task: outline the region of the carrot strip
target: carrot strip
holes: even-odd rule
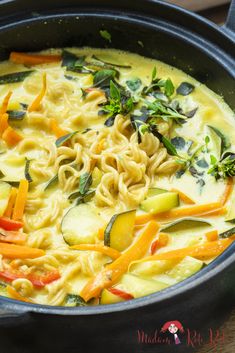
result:
[[[110,247],[99,244],[78,244],[80,245],[76,245],[69,247],[72,249],[78,250],[82,250],[89,251],[87,250],[100,252],[114,259],[117,259],[121,254],[120,252]]]
[[[114,285],[118,280],[128,269],[130,263],[143,257],[146,253],[152,240],[161,226],[157,223],[153,221],[146,226],[143,232],[132,246],[125,251],[121,256],[109,265],[108,265],[85,285],[80,294],[81,297],[86,301],[94,297],[98,297],[102,289],[110,287]]]
[[[5,97],[4,97],[2,105],[0,111],[0,115],[2,115],[6,113],[7,111],[8,106],[9,102],[10,99],[12,95],[12,91],[9,91]]]
[[[5,131],[4,131],[2,135],[2,139],[6,142],[8,146],[14,146],[24,138],[16,132],[11,126],[8,126]]]
[[[13,211],[13,209],[15,202],[17,194],[17,189],[13,187],[11,190],[9,198],[7,207],[4,213],[4,217],[8,217],[11,218]]]
[[[50,128],[57,138],[59,138],[63,136],[64,136],[69,133],[69,132],[65,130],[60,127],[59,126],[56,120],[57,119],[50,119]]]
[[[23,215],[26,202],[27,198],[28,188],[29,184],[28,181],[23,179],[20,182],[18,191],[14,208],[13,213],[13,220],[22,220]]]
[[[195,204],[195,201],[193,200],[187,195],[181,191],[177,189],[173,188],[170,190],[173,192],[177,192],[179,195],[179,197],[184,203],[189,204]]]
[[[219,255],[235,240],[227,238],[225,239],[221,239],[216,241],[208,242],[205,243],[201,245],[192,246],[178,249],[167,252],[158,253],[158,254],[146,257],[139,261],[140,262],[146,262],[156,260],[170,260],[184,257],[189,256],[197,258],[211,258]]]
[[[29,303],[34,303],[31,300],[25,297],[24,297],[17,292],[13,287],[9,286],[6,287],[8,295],[13,299]]]
[[[61,56],[59,55],[47,55],[33,54],[29,54],[21,52],[11,52],[10,56],[9,58],[11,62],[19,64],[30,65],[37,65],[46,63],[50,63],[57,62],[61,60]]]
[[[8,117],[9,117],[7,113],[2,114],[4,115],[0,115],[0,136],[2,136],[4,132],[8,127],[9,126],[8,121]]]
[[[47,84],[47,78],[46,73],[43,73],[43,81],[42,88],[40,92],[29,107],[28,110],[30,112],[38,110],[40,106],[42,100],[46,92]]]
[[[225,190],[219,201],[222,205],[225,205],[229,198],[232,192],[233,188],[233,178],[228,178],[227,183],[225,189]]]
[[[204,214],[201,216],[205,216],[209,217],[214,216],[224,215],[227,211],[226,207],[222,207],[218,209]]]
[[[35,258],[43,256],[45,253],[45,251],[40,249],[28,247],[29,246],[25,246],[10,244],[0,242],[0,254],[7,258],[13,259],[17,258],[22,259],[31,258]]]
[[[168,244],[169,238],[168,234],[164,233],[159,233],[158,239],[155,240],[151,245],[151,254],[153,255],[156,251],[156,250],[161,248],[162,247],[166,246]]]
[[[216,230],[212,230],[214,231],[210,231],[206,233],[205,234],[206,237],[208,242],[209,242],[213,241],[218,240],[218,231]]]
[[[1,242],[12,243],[21,245],[25,243],[27,236],[25,233],[14,231],[8,231],[2,230],[0,227],[0,240]]]
[[[154,216],[151,214],[147,214],[147,213],[145,214],[141,214],[136,216],[135,223],[135,225],[141,225],[146,223],[154,219]]]
[[[99,228],[98,231],[98,238],[101,240],[105,239],[104,238],[104,234],[105,228]]]

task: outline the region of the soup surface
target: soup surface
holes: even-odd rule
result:
[[[235,219],[233,180],[235,173],[235,129],[234,114],[221,98],[206,87],[180,71],[163,63],[133,54],[114,50],[68,48],[64,50],[50,50],[37,54],[11,53],[9,60],[0,64],[0,239],[0,294],[14,299],[41,304],[70,306],[108,304],[136,298],[162,290],[191,276],[218,256],[232,243],[235,230],[232,224]]]

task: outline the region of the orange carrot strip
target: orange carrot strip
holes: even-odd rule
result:
[[[0,240],[1,242],[12,243],[21,245],[25,243],[27,236],[26,234],[21,232],[15,231],[8,231],[2,230],[0,227]]]
[[[227,212],[227,208],[226,207],[222,207],[218,209],[204,214],[202,216],[208,217],[215,216],[223,215]]]
[[[179,197],[184,203],[189,204],[195,204],[195,201],[193,200],[187,195],[181,191],[177,189],[173,188],[170,190],[173,192],[177,192],[179,195]]]
[[[7,143],[7,145],[12,147],[14,146],[24,138],[16,132],[12,127],[8,126],[5,131],[4,131],[2,135],[2,139]]]
[[[104,238],[104,234],[105,228],[99,228],[98,231],[98,238],[101,240],[105,239]]]
[[[9,126],[8,121],[8,117],[9,117],[7,113],[2,114],[4,115],[0,115],[0,135],[1,137],[4,132],[8,127]]]
[[[25,297],[24,297],[17,292],[13,287],[9,286],[6,287],[8,295],[13,299],[29,303],[31,303],[33,302],[29,299]]]
[[[89,251],[87,250],[100,252],[114,259],[117,259],[121,254],[120,252],[110,247],[99,244],[78,244],[80,245],[76,245],[69,247],[72,249],[78,250],[82,250]]]
[[[47,84],[47,78],[46,73],[43,73],[43,81],[42,88],[40,92],[29,107],[28,110],[30,112],[38,110],[40,106],[42,100],[46,92]]]
[[[56,120],[57,119],[50,119],[50,128],[57,138],[59,138],[68,134],[69,132],[65,130],[60,127],[59,126]]]
[[[7,207],[4,213],[4,216],[7,217],[11,218],[13,210],[13,209],[15,202],[17,194],[17,189],[13,187],[11,190],[9,198]]]
[[[28,181],[23,179],[20,182],[18,191],[14,208],[13,213],[13,220],[22,220],[25,206],[27,198],[28,188],[29,184]]]
[[[141,214],[136,216],[135,223],[135,225],[141,225],[146,223],[154,219],[154,216],[151,214],[147,214],[147,213],[145,214]]]
[[[228,238],[224,239],[222,239],[215,241],[209,242],[199,245],[182,248],[166,252],[159,253],[155,255],[149,256],[139,261],[141,262],[146,262],[156,260],[168,260],[186,257],[187,256],[189,256],[197,258],[211,258],[219,255],[235,240]]]
[[[46,55],[34,54],[30,54],[19,52],[11,52],[10,57],[9,56],[10,61],[18,64],[31,65],[36,65],[40,64],[57,62],[61,60],[61,56],[59,55]]]
[[[225,190],[219,201],[222,205],[225,205],[229,198],[232,192],[233,188],[233,179],[231,176],[229,179],[228,177],[227,183],[225,189]]]
[[[12,91],[9,91],[5,97],[4,97],[2,105],[0,111],[0,115],[2,115],[6,113],[7,111],[7,109],[9,102],[10,99],[12,94]]]
[[[208,242],[209,242],[213,241],[218,240],[218,232],[217,230],[213,230],[211,231],[210,231],[206,233],[205,234],[206,237]]]
[[[43,256],[45,253],[45,251],[40,249],[28,247],[29,246],[25,246],[10,244],[0,242],[0,254],[7,258],[13,259],[18,258],[20,259],[35,258]]]
[[[158,239],[155,240],[151,245],[151,254],[153,255],[156,251],[158,249],[167,245],[169,240],[169,238],[168,234],[164,233],[159,233]]]
[[[87,301],[94,297],[98,297],[102,289],[110,287],[114,285],[118,280],[128,269],[130,263],[143,257],[146,253],[152,240],[161,226],[157,222],[151,221],[146,227],[143,232],[132,246],[125,251],[121,256],[109,265],[108,265],[87,283],[82,290],[80,294],[83,299]]]

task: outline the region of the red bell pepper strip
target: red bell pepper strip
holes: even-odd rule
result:
[[[41,288],[48,284],[49,284],[56,280],[60,278],[60,273],[56,270],[40,275],[35,273],[26,274],[19,272],[15,271],[3,270],[5,271],[0,271],[0,278],[1,278],[7,282],[12,282],[13,280],[22,278],[27,279],[36,287]]]
[[[110,289],[106,289],[110,292],[115,295],[120,297],[125,300],[130,300],[134,298],[134,296],[133,295],[128,293],[116,288],[108,288]]]
[[[2,228],[6,230],[12,231],[16,231],[23,227],[23,222],[19,221],[13,220],[7,217],[0,217],[0,228]]]

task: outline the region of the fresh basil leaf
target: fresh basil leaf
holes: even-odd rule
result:
[[[204,174],[204,172],[199,172],[194,166],[190,166],[189,169],[190,174],[194,177],[197,178],[200,176],[203,176]]]
[[[28,76],[34,72],[34,70],[30,70],[26,71],[16,72],[8,74],[7,74],[0,76],[0,84],[12,83],[16,83],[24,81],[24,79],[28,77]]]
[[[76,205],[80,205],[79,204],[88,202],[95,194],[95,190],[88,190],[85,195],[81,195],[77,198],[76,203]]]
[[[164,88],[164,92],[167,97],[169,97],[173,94],[175,89],[173,84],[170,78],[169,78],[165,81]]]
[[[7,113],[9,117],[10,120],[23,120],[25,116],[26,112],[25,111],[13,110],[8,110]]]
[[[179,86],[176,91],[177,93],[177,94],[185,96],[190,94],[195,88],[196,87],[191,84],[192,83],[186,82],[182,82]]]
[[[74,135],[78,133],[80,131],[76,131],[69,133],[57,139],[55,143],[57,148],[58,147],[59,147],[64,143],[71,139]]]
[[[221,154],[223,154],[225,150],[229,148],[231,145],[231,144],[222,132],[218,129],[213,126],[209,125],[207,126],[212,129],[217,135],[218,136],[220,137],[221,141]]]
[[[96,72],[95,72],[93,80],[93,87],[101,87],[101,88],[105,86],[109,86],[110,85],[110,81],[115,78],[116,74],[116,71],[111,69],[103,69],[105,70],[100,70]]]
[[[130,80],[128,80],[127,79],[126,84],[129,89],[134,92],[138,90],[138,88],[139,90],[142,84],[142,81],[138,78],[134,78]]]
[[[28,106],[28,104],[24,103],[20,103],[21,107],[25,110],[27,110]]]
[[[30,160],[26,158],[25,170],[24,171],[25,177],[26,179],[29,183],[33,181],[33,180],[30,174],[30,166],[31,160]]]
[[[107,30],[100,30],[99,32],[102,38],[104,39],[110,43],[111,43],[112,40],[111,35]]]
[[[92,183],[92,177],[91,173],[87,173],[87,172],[85,173],[80,176],[79,185],[79,190],[81,195],[85,195],[89,189]]]
[[[153,81],[155,80],[157,75],[157,72],[156,65],[153,69],[151,77],[151,82],[155,82]]]
[[[118,101],[119,103],[121,99],[121,95],[119,90],[117,86],[116,86],[112,80],[110,82],[110,97],[113,99]]]
[[[69,71],[81,73],[92,73],[92,71],[86,68],[86,64],[87,64],[85,60],[85,56],[83,56],[79,57],[72,53],[66,50],[63,50],[62,53],[62,62],[61,66],[64,67],[66,67],[66,70]]]
[[[173,156],[178,156],[178,155],[177,151],[175,147],[171,142],[170,140],[169,140],[164,136],[157,130],[156,126],[151,125],[150,128],[150,132],[152,132],[154,136],[156,136],[159,140],[164,146],[167,150],[168,154],[172,155]]]

